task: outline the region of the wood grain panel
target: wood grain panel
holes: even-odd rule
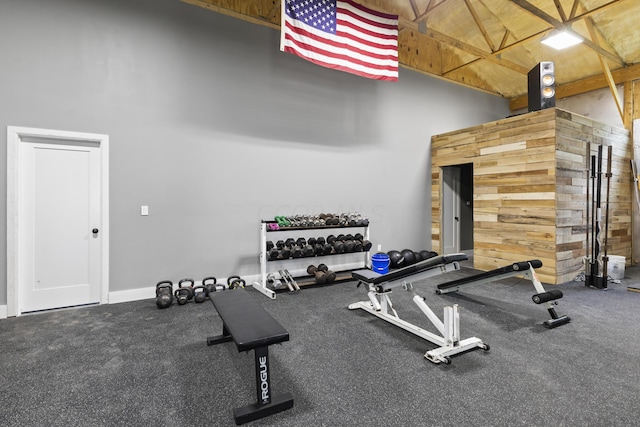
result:
[[[621,255],[631,259],[631,175],[629,163],[632,151],[629,132],[570,112],[558,109],[546,109],[432,137],[432,191],[437,192],[432,205],[432,249],[438,251],[440,247],[440,167],[466,163],[473,163],[474,253],[474,267],[481,270],[489,270],[527,259],[541,259],[544,263],[538,275],[545,283],[558,284],[572,280],[582,271],[583,259],[587,254],[586,241],[587,220],[586,213],[586,192],[591,183],[588,174],[591,155],[596,153],[598,145],[612,145],[612,175],[610,185],[609,235],[607,248],[609,255]],[[603,201],[607,182],[603,178]]]

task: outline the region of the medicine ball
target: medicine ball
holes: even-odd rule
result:
[[[404,266],[408,266],[412,265],[416,263],[416,257],[413,251],[409,249],[405,249],[400,252],[404,259]]]
[[[404,264],[404,258],[399,251],[395,250],[393,250],[386,253],[389,257],[390,263],[390,267],[393,268],[401,268]]]

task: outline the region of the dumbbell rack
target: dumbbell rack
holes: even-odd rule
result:
[[[295,277],[299,286],[303,287],[315,284],[314,280],[309,276],[306,270],[309,264],[317,265],[321,263],[327,264],[336,274],[336,280],[332,283],[337,283],[353,279],[349,271],[369,266],[369,251],[363,251],[347,253],[323,255],[309,257],[282,259],[284,260],[269,260],[266,248],[266,240],[285,240],[290,237],[295,238],[303,237],[307,239],[311,237],[317,237],[321,234],[325,234],[325,237],[331,234],[359,232],[363,235],[363,240],[369,240],[369,226],[340,226],[292,227],[284,227],[277,230],[268,230],[268,224],[274,221],[262,220],[260,226],[260,279],[251,285],[270,299],[276,299],[276,292],[267,286],[267,273],[286,269]],[[278,239],[270,239],[269,235],[277,235]]]

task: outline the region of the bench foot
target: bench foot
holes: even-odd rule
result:
[[[284,393],[284,394],[272,397],[270,403],[263,405],[257,403],[253,403],[233,410],[236,425],[240,425],[252,421],[284,411],[293,408],[294,402],[293,398],[290,393]]]

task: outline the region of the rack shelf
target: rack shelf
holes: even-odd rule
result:
[[[339,230],[360,230],[364,240],[369,240],[369,226],[335,225],[328,225],[308,227],[284,227],[277,230],[270,230],[267,225],[275,222],[262,220],[260,226],[260,279],[252,283],[253,287],[268,297],[274,299],[276,298],[276,291],[267,286],[267,274],[276,274],[281,270],[289,271],[300,287],[316,285],[314,278],[308,275],[306,269],[310,264],[317,265],[321,263],[329,265],[329,260],[331,260],[329,268],[336,273],[336,279],[333,283],[340,283],[351,279],[350,270],[368,266],[369,260],[369,251],[348,252],[337,254],[316,255],[308,257],[291,258],[274,260],[269,259],[266,243],[270,234],[275,233],[285,238],[290,237],[303,238],[307,239],[312,237],[316,238],[323,233],[325,238]]]

